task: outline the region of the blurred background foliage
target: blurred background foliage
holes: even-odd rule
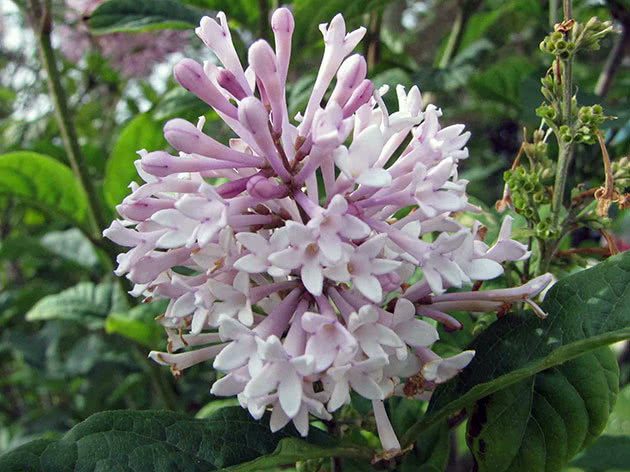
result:
[[[25,0],[0,0],[0,154],[36,153],[31,165],[16,166],[0,157],[0,454],[36,437],[55,438],[98,410],[167,408],[202,417],[234,400],[213,401],[209,394],[209,367],[193,367],[178,381],[146,358],[147,351],[165,346],[163,333],[151,320],[165,308],[160,302],[133,307],[113,277],[113,258],[86,226],[85,197],[74,185],[33,35],[23,12],[28,6]],[[388,84],[419,85],[425,102],[443,107],[445,124],[465,123],[472,134],[469,159],[461,164],[461,177],[470,180],[468,191],[474,200],[490,209],[503,192],[502,173],[509,168],[522,142],[524,128],[530,133],[541,124],[534,111],[541,102],[540,81],[550,63],[537,46],[551,28],[550,6],[547,0],[296,0],[289,3],[297,19],[287,98],[293,115],[305,107],[324,46],[317,26],[341,11],[351,27],[365,25],[369,31],[359,47],[368,60],[369,74],[377,86]],[[267,18],[279,2],[267,0],[112,0],[93,10],[101,1],[53,0],[53,44],[87,170],[108,221],[115,217],[115,206],[126,195],[128,183],[136,178],[134,150],[164,148],[161,128],[169,118],[182,117],[194,122],[202,114],[208,119],[206,130],[225,143],[231,134],[205,105],[178,87],[170,75],[171,66],[182,56],[213,60],[192,31],[201,16],[226,11],[241,58],[255,37],[272,37]],[[583,105],[602,103],[607,114],[618,118],[604,123],[610,156],[617,158],[630,153],[630,83],[628,47],[630,4],[627,0],[575,0],[574,17],[579,21],[612,19],[619,34],[606,37],[599,52],[581,55],[575,65],[575,81]],[[598,146],[580,146],[571,167],[569,189],[582,181],[588,189],[604,179]],[[629,435],[630,390],[622,391],[606,434]],[[621,248],[630,241],[630,222],[620,213],[613,214]],[[159,47],[139,60],[132,71],[122,66],[120,56]],[[105,15],[106,4],[116,3],[139,15],[116,18]],[[120,50],[131,36],[149,34],[138,50]],[[629,352],[624,349],[620,354],[623,385],[630,379]],[[580,234],[573,244],[599,245],[599,235]],[[390,404],[401,420],[417,406]],[[465,454],[463,429],[456,430],[459,453]],[[448,470],[467,470],[467,458],[460,459]],[[590,465],[582,460],[583,470],[613,470]],[[385,101],[395,109],[395,94],[391,90]],[[67,54],[81,43],[81,51],[72,58]],[[496,230],[496,218],[487,218],[491,231]],[[163,34],[177,28],[177,37]],[[45,177],[57,173],[54,184]],[[146,21],[147,10],[156,13]]]

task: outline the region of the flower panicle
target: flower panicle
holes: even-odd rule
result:
[[[383,400],[394,394],[427,398],[435,386],[455,376],[475,355],[469,350],[443,360],[429,348],[440,337],[432,319],[454,330],[462,326],[446,312],[453,306],[472,306],[491,311],[507,301],[530,300],[545,284],[533,283],[502,293],[460,292],[451,300],[445,290],[500,276],[503,262],[528,258],[527,247],[510,239],[511,219],[507,216],[495,245],[485,245],[478,225],[468,229],[453,218],[455,212],[476,210],[466,199],[466,181],[458,178],[457,163],[469,156],[465,146],[470,135],[462,125],[440,127],[441,110],[432,104],[423,108],[419,88],[396,87],[399,109],[390,113],[382,98],[387,88],[376,90],[368,78],[365,60],[352,52],[366,31],[362,28],[348,33],[341,14],[321,28],[326,49],[305,113],[289,118],[286,100],[286,83],[294,20],[289,10],[281,7],[271,18],[275,49],[264,41],[253,42],[248,51],[249,67],[245,69],[236,54],[225,15],[203,19],[197,33],[218,58],[219,65],[184,59],[174,68],[177,81],[213,108],[237,136],[224,146],[203,133],[203,119],[196,126],[181,119],[170,120],[164,127],[165,138],[180,154],[141,150],[136,166],[144,183],[131,185],[131,194],[117,207],[122,219],[114,221],[104,236],[131,250],[119,256],[116,273],[134,283],[133,295],[171,300],[161,320],[169,335],[169,352],[149,354],[157,362],[169,365],[175,374],[197,363],[212,360],[215,368],[226,374],[211,386],[213,395],[236,396],[256,419],[271,408],[270,426],[275,432],[291,421],[302,435],[307,435],[310,415],[325,419],[350,400],[351,390],[373,401],[383,447],[389,455],[401,449],[383,407]],[[419,283],[409,284],[419,267],[423,273]],[[337,81],[327,102],[323,100],[335,76]],[[223,183],[212,187],[207,179],[222,179]]]

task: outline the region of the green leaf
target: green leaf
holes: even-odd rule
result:
[[[74,228],[64,231],[51,231],[42,236],[40,241],[42,246],[55,255],[59,256],[80,266],[94,270],[98,268],[100,264],[98,256],[92,244],[80,230]]]
[[[143,32],[161,29],[190,29],[198,25],[201,15],[194,10],[187,7],[177,0],[109,0],[99,5],[91,14],[88,23],[90,30],[93,34],[105,34],[119,32]]]
[[[599,438],[584,454],[570,464],[575,467],[579,467],[590,472],[619,471],[630,471],[630,436],[610,436],[604,435]]]
[[[196,413],[195,418],[200,419],[208,418],[210,416],[220,409],[228,407],[238,406],[238,399],[235,397],[230,397],[228,398],[222,398],[216,399],[208,403],[203,407]]]
[[[471,88],[481,99],[498,101],[516,107],[520,107],[520,88],[523,81],[536,67],[526,59],[522,57],[515,56],[513,57],[507,57],[494,64],[473,76],[470,81]]]
[[[615,356],[609,348],[605,347],[543,372],[479,400],[475,405],[468,423],[467,440],[480,472],[540,472],[560,470],[574,456],[602,432],[614,403],[618,388],[618,368]]]
[[[136,152],[142,149],[152,151],[164,148],[166,143],[162,135],[162,130],[160,125],[152,120],[148,115],[142,114],[133,119],[122,131],[107,162],[103,188],[105,198],[112,210],[129,192],[128,187],[131,181],[143,183],[137,172],[133,162],[139,158]]]
[[[181,87],[177,86],[167,92],[155,106],[152,111],[153,118],[158,121],[174,118],[181,118],[194,121],[200,116],[205,114],[211,112],[210,107],[193,94]]]
[[[109,313],[105,321],[105,331],[109,334],[118,334],[150,348],[157,346],[164,337],[164,328],[155,321],[155,317],[163,313],[166,308],[166,303],[162,300],[139,305],[126,312],[117,312]]]
[[[280,441],[276,449],[271,454],[260,457],[248,463],[231,468],[231,472],[255,472],[272,467],[290,464],[300,461],[337,456],[342,457],[361,457],[364,459],[370,459],[372,455],[371,450],[365,449],[361,449],[353,445],[334,444],[329,441],[325,441],[325,446],[316,444],[295,438],[285,438]],[[321,431],[315,437],[314,441],[320,442]]]
[[[4,195],[17,198],[49,214],[61,216],[67,220],[81,227],[87,220],[87,202],[84,192],[76,180],[72,172],[67,166],[48,156],[26,151],[20,151],[7,154],[0,155],[0,195]]]
[[[267,425],[269,418],[268,414],[260,421],[253,420],[246,411],[239,407],[223,408],[204,420],[192,419],[182,414],[163,411],[113,411],[97,413],[73,428],[60,440],[47,443],[28,444],[0,457],[0,469],[4,472],[64,472],[94,470],[171,472],[177,470],[192,472],[204,472],[214,470],[236,470],[241,471],[256,470],[273,465],[288,464],[305,458],[328,457],[333,454],[350,453],[357,455],[356,449],[337,447],[327,448],[295,438],[297,432],[289,427],[273,434]],[[332,440],[323,432],[313,429],[307,440],[320,444],[330,445]]]
[[[470,365],[459,375],[436,390],[433,395],[426,416],[411,427],[405,434],[403,442],[409,444],[418,433],[427,427],[472,404],[478,400],[544,370],[558,365],[601,347],[630,337],[630,253],[622,253],[592,268],[570,276],[555,284],[547,294],[541,307],[550,315],[544,320],[540,320],[530,311],[511,313],[495,322],[475,339],[470,348],[476,350],[476,355]]]
[[[56,319],[70,320],[81,323],[91,329],[102,328],[108,313],[123,311],[126,307],[126,300],[118,285],[114,283],[104,283],[97,285],[90,282],[83,282],[75,286],[53,295],[46,296],[33,306],[26,315],[26,319],[30,321],[38,321]]]

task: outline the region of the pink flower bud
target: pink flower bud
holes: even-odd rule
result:
[[[383,291],[388,292],[393,292],[399,290],[402,282],[399,276],[394,272],[390,273],[376,276],[380,283]]]
[[[250,65],[254,71],[258,79],[263,84],[266,96],[271,106],[273,114],[273,127],[276,132],[280,131],[282,125],[284,109],[284,86],[279,74],[275,55],[270,45],[265,40],[257,40],[249,49],[248,56]]]
[[[286,8],[280,8],[275,11],[271,19],[271,23],[274,33],[279,75],[282,82],[286,79],[291,52],[291,40],[295,25],[293,17],[290,11]]]
[[[342,108],[350,97],[357,86],[365,79],[367,71],[367,65],[365,60],[360,54],[355,54],[345,60],[337,72],[337,82],[329,101],[336,101]]]
[[[239,104],[238,111],[238,118],[241,124],[251,133],[253,138],[276,173],[285,181],[289,181],[291,177],[282,162],[275,147],[269,128],[269,120],[268,113],[265,107],[259,100],[254,97],[247,97]]]
[[[145,198],[138,200],[127,201],[126,198],[121,205],[116,206],[116,209],[120,215],[131,220],[138,221],[144,221],[148,219],[157,211],[174,207],[174,201],[154,198]]]
[[[373,85],[371,81],[366,78],[353,92],[343,108],[343,115],[344,119],[353,115],[357,110],[360,107],[369,101],[373,93]]]
[[[257,157],[231,149],[219,143],[199,130],[197,127],[183,119],[176,118],[167,122],[164,128],[164,136],[168,143],[176,149],[185,153],[193,153],[205,156],[228,161],[241,165],[254,167],[262,165],[264,161]]]
[[[247,187],[247,191],[249,195],[257,199],[265,201],[270,199],[281,198],[287,195],[286,188],[282,187],[273,181],[273,179],[269,179],[261,175],[254,175],[248,180]]]
[[[172,174],[186,172],[201,172],[220,169],[229,169],[235,167],[235,164],[229,161],[218,160],[202,157],[192,157],[186,158],[173,156],[163,151],[156,151],[148,153],[142,157],[141,164],[144,171],[152,175],[159,177],[164,177]]]
[[[241,86],[233,73],[226,69],[219,71],[216,78],[219,85],[227,91],[238,100],[241,100],[248,95]]]
[[[207,77],[201,65],[194,60],[186,58],[180,61],[174,68],[174,76],[178,83],[187,90],[191,92],[219,112],[221,112],[234,119],[237,119],[237,110],[225,97]]]
[[[244,77],[243,69],[235,49],[233,43],[225,14],[220,11],[217,15],[220,21],[220,24],[211,18],[206,16],[201,19],[200,26],[194,31],[202,40],[216,55],[226,68],[232,72],[238,77]]]

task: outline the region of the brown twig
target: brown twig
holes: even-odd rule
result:
[[[561,257],[567,257],[573,254],[584,254],[599,255],[605,258],[609,257],[611,255],[611,251],[609,247],[589,247],[587,248],[575,248],[564,251],[559,251],[554,255]]]
[[[607,216],[609,208],[613,201],[617,201],[620,197],[614,188],[614,183],[612,169],[610,159],[600,131],[598,129],[596,132],[602,153],[602,157],[605,173],[605,182],[604,187],[600,187],[595,191],[594,195],[598,202],[597,207],[597,216]]]

